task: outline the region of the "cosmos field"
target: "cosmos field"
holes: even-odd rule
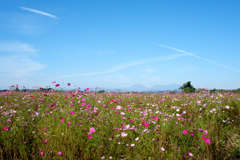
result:
[[[218,92],[212,93],[206,90],[199,90],[194,93],[169,93],[171,92],[157,93],[117,92],[113,93],[107,92],[100,93],[96,91],[90,91],[87,89],[83,92],[78,90],[74,90],[66,92],[60,92],[56,90],[48,91],[33,91],[25,92],[12,90],[0,93],[0,159],[109,159],[209,159],[219,160],[228,159],[240,159],[240,95],[232,92]]]

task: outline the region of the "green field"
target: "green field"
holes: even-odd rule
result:
[[[218,160],[229,159],[240,159],[240,95],[232,92],[212,93],[205,91],[200,91],[188,94],[182,93],[136,93],[132,92],[126,93],[112,93],[106,92],[100,93],[87,91],[83,92],[36,91],[32,92],[10,91],[0,93],[0,159],[87,159],[159,159],[210,159]]]

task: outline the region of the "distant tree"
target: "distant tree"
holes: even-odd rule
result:
[[[217,92],[216,88],[213,89],[209,91],[211,92],[212,93],[213,93]]]
[[[98,93],[102,93],[106,91],[105,90],[102,90],[98,91]]]
[[[179,89],[183,89],[184,92],[187,93],[195,92],[196,89],[191,85],[191,81],[186,82],[184,85],[183,83],[183,87],[182,85]]]

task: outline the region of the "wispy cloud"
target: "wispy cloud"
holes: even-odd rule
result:
[[[172,55],[164,56],[151,58],[137,61],[133,61],[133,62],[126,63],[122,65],[117,66],[109,70],[104,71],[100,72],[96,72],[86,73],[76,74],[61,76],[55,78],[53,79],[58,79],[70,77],[85,76],[96,75],[110,73],[118,71],[124,69],[134,66],[135,66],[151,62],[165,61],[178,58],[183,56],[187,56],[184,54],[174,54]]]
[[[10,43],[4,42],[0,42],[0,52],[34,52],[37,50],[32,47],[34,46],[25,43],[17,42],[8,42]]]
[[[42,69],[46,67],[46,66],[39,63],[33,60],[27,56],[19,55],[11,55],[7,56],[1,56],[0,59],[0,68],[1,78],[6,77],[16,78],[20,78],[28,76],[30,72],[36,71]]]
[[[30,56],[37,55],[36,52],[37,51],[32,45],[24,43],[18,42],[0,42],[0,78],[20,78],[28,76],[34,72],[32,71],[36,71],[46,67],[46,66],[35,61],[30,58]]]
[[[36,13],[47,16],[53,18],[57,19],[59,18],[54,15],[44,12],[37,10],[29,8],[23,7],[18,7],[24,10],[30,11]]]
[[[182,50],[167,46],[160,44],[155,43],[158,45],[166,48],[168,48],[179,52],[184,53],[188,55],[193,56],[195,57],[209,62],[215,64],[229,69],[234,70],[238,72],[240,72],[240,70],[239,70],[226,66],[213,61],[200,57],[196,55]]]

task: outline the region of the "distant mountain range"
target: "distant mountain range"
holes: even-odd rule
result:
[[[155,91],[164,91],[168,90],[170,91],[177,90],[183,85],[178,84],[162,85],[155,85],[152,87],[147,87],[143,85],[139,84],[136,84],[132,86],[127,88],[121,88],[117,89],[119,88],[113,89],[107,88],[103,88],[103,90],[119,91],[124,91],[122,90],[129,91],[135,91],[139,92],[148,91],[154,90]]]

